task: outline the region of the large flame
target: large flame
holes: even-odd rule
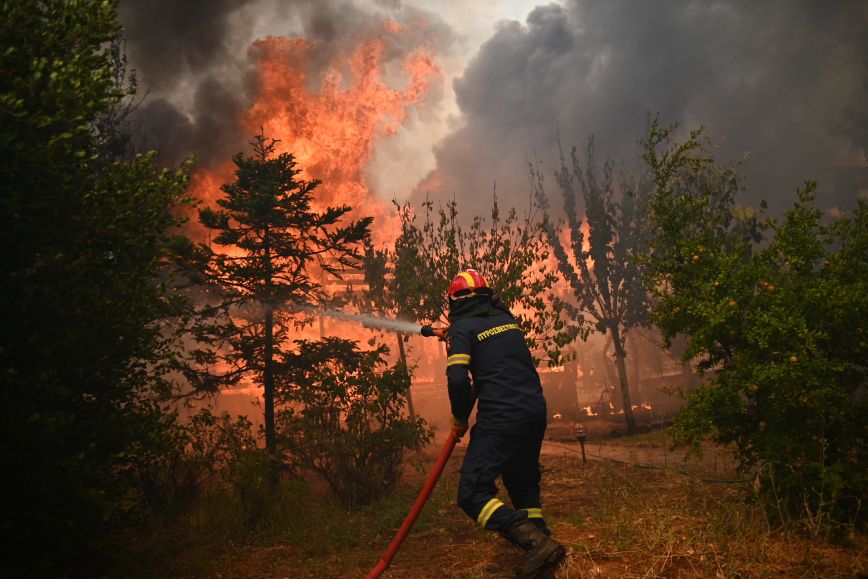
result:
[[[398,227],[389,203],[370,191],[364,175],[377,139],[395,134],[407,117],[408,110],[420,102],[433,80],[441,76],[432,52],[422,47],[403,55],[401,68],[407,79],[403,89],[392,88],[385,80],[384,66],[390,46],[386,39],[404,33],[403,28],[396,22],[385,22],[376,37],[359,38],[356,46],[334,56],[324,72],[313,83],[307,68],[320,47],[302,38],[268,37],[254,42],[249,53],[256,63],[257,96],[240,121],[250,136],[262,131],[266,137],[280,140],[276,151],[295,155],[304,179],[319,179],[324,183],[316,191],[316,207],[321,209],[329,205],[348,205],[354,208],[353,217],[374,216],[373,238],[375,243],[392,242]],[[214,171],[201,171],[193,176],[193,192],[198,198],[211,202],[220,195],[219,184],[231,180],[233,167],[228,161],[224,166]]]
[[[315,76],[309,73],[311,62],[320,60],[319,46],[302,38],[269,37],[253,42],[249,54],[256,64],[257,94],[252,104],[239,120],[249,136],[262,132],[267,138],[278,139],[277,152],[294,154],[303,179],[319,179],[323,184],[314,192],[314,207],[321,211],[327,206],[349,205],[353,210],[346,219],[373,216],[372,236],[375,244],[392,243],[399,232],[400,225],[389,203],[370,190],[364,174],[378,138],[387,138],[397,132],[412,106],[419,104],[432,82],[441,76],[433,54],[422,46],[398,56],[404,78],[400,87],[392,87],[386,82],[385,63],[395,59],[396,43],[389,42],[406,33],[399,23],[385,21],[378,30],[361,32],[354,45],[332,57],[322,73]],[[229,159],[217,169],[196,171],[192,177],[192,195],[210,205],[222,195],[220,185],[232,181],[234,166]],[[303,330],[304,337],[316,338],[327,327],[328,333],[357,338],[364,330],[360,326],[329,320]],[[204,242],[210,242],[209,233],[194,224],[190,233]],[[255,384],[237,391],[254,394],[259,390]],[[214,251],[232,251],[215,245]]]

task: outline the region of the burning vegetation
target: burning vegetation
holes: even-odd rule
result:
[[[442,343],[415,335],[423,326],[447,324],[445,290],[456,271],[476,266],[514,314],[539,366],[554,432],[587,432],[635,432],[673,422],[673,440],[700,453],[711,441],[736,456],[740,476],[749,477],[764,520],[818,539],[864,541],[866,316],[868,312],[868,203],[831,218],[816,208],[812,181],[799,190],[791,210],[778,219],[739,204],[740,167],[716,162],[696,131],[680,142],[654,118],[641,144],[645,172],[616,184],[611,163],[597,163],[592,141],[581,160],[574,150],[554,174],[558,195],[544,188],[543,170],[536,164],[528,210],[502,209],[495,190],[489,214],[465,215],[457,202],[389,203],[369,187],[365,173],[378,140],[393,136],[442,76],[434,52],[397,21],[361,29],[345,51],[331,52],[319,70],[309,66],[320,47],[305,38],[267,37],[250,46],[256,96],[235,120],[253,142],[222,164],[163,168],[154,153],[136,154],[126,121],[135,87],[127,72],[112,2],[3,2],[0,97],[4,244],[10,260],[2,276],[5,330],[2,344],[5,463],[14,490],[7,494],[3,542],[17,555],[6,563],[10,576],[104,575],[121,568],[103,554],[150,524],[193,525],[223,519],[233,542],[267,541],[287,530],[307,536],[297,523],[336,495],[343,519],[375,526],[350,540],[379,546],[395,522],[377,509],[406,499],[402,480],[449,415],[442,378],[446,363]],[[576,530],[597,515],[574,507],[581,484],[594,485],[559,461],[554,524],[573,532],[571,566],[580,552],[606,557],[616,549]],[[701,546],[715,566],[691,559],[686,540],[666,531],[654,549],[670,548],[663,563],[624,564],[632,572],[673,572],[674,552],[704,572],[728,572],[712,541]],[[259,404],[229,415],[211,411],[241,392]],[[627,496],[623,473],[597,468],[593,479]],[[428,520],[426,533],[462,537],[455,522],[438,529]],[[684,394],[685,408],[675,414],[666,391]],[[660,518],[644,510],[642,528],[659,529]],[[665,484],[656,478],[637,477],[640,485]]]

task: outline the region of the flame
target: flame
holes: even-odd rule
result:
[[[593,416],[597,416],[598,414],[593,410],[592,406],[588,405],[588,406],[582,408],[582,409],[586,414],[586,415],[590,417]]]
[[[408,52],[401,61],[401,71],[408,79],[404,88],[398,90],[386,84],[384,68],[390,46],[386,38],[404,34],[406,29],[397,22],[385,21],[375,37],[358,37],[355,47],[334,56],[315,85],[307,68],[321,47],[302,38],[269,37],[258,40],[250,47],[249,54],[256,63],[257,95],[252,105],[242,116],[241,123],[250,136],[262,131],[266,137],[277,139],[276,153],[288,152],[294,155],[303,179],[319,179],[323,183],[315,192],[314,207],[319,210],[331,205],[347,205],[352,208],[351,217],[374,216],[373,242],[379,244],[394,240],[400,227],[389,203],[370,191],[364,175],[377,139],[394,135],[406,120],[409,109],[420,102],[432,82],[442,76],[433,54],[424,47]],[[209,204],[220,196],[219,185],[231,181],[234,167],[228,159],[223,166],[211,171],[198,171],[192,177],[192,193]]]
[[[385,20],[378,30],[361,31],[348,50],[337,53],[328,63],[321,75],[314,78],[308,71],[309,64],[317,59],[321,47],[302,38],[269,37],[258,40],[251,45],[249,54],[256,64],[257,93],[251,106],[242,115],[240,121],[249,136],[262,132],[267,138],[277,139],[276,152],[293,154],[301,171],[299,177],[306,180],[319,179],[323,183],[314,191],[313,208],[320,211],[329,206],[346,205],[353,208],[343,221],[373,215],[372,237],[375,244],[391,243],[400,231],[400,224],[390,205],[369,189],[365,173],[377,140],[394,135],[405,121],[411,107],[419,105],[432,83],[442,76],[431,51],[422,46],[399,55],[405,85],[395,89],[385,81],[385,64],[406,41],[390,43],[396,37],[408,33],[400,23]],[[222,196],[221,185],[233,181],[234,164],[229,160],[215,169],[199,169],[191,176],[191,194],[210,206]],[[295,336],[315,339],[327,328],[329,334],[358,339],[365,330],[356,324],[322,321],[304,329]],[[210,245],[210,232],[191,218],[187,233]],[[243,382],[234,391],[255,395],[261,394],[258,384]],[[331,292],[337,286],[325,276],[321,279]],[[212,250],[232,253],[233,249],[215,246]]]
[[[335,59],[323,74],[318,93],[311,91],[305,66],[316,46],[301,38],[271,37],[255,42],[249,51],[258,64],[259,97],[244,117],[243,124],[251,134],[263,128],[266,135],[279,139],[278,151],[294,154],[305,179],[315,178],[323,180],[316,200],[323,205],[345,204],[355,208],[356,216],[373,214],[378,225],[374,228],[375,242],[392,241],[397,227],[392,216],[389,205],[369,190],[364,173],[377,137],[394,135],[406,118],[409,107],[418,102],[427,91],[431,80],[441,74],[432,55],[422,48],[404,56],[401,68],[410,79],[403,90],[394,89],[385,83],[383,66],[387,44],[382,36],[364,41],[348,55]],[[403,29],[396,23],[387,23],[387,31],[399,35]]]

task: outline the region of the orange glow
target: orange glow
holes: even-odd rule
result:
[[[372,236],[375,245],[391,244],[400,232],[400,224],[389,202],[382,200],[368,188],[365,172],[377,140],[395,135],[404,122],[411,107],[419,105],[431,84],[442,76],[432,52],[421,46],[398,55],[402,76],[399,87],[390,86],[385,79],[385,62],[395,58],[396,46],[407,44],[389,42],[408,32],[398,22],[384,21],[379,31],[363,32],[347,50],[335,54],[318,76],[311,74],[311,62],[320,62],[319,46],[302,38],[270,37],[257,40],[248,51],[256,66],[257,94],[249,109],[242,114],[240,121],[250,141],[257,132],[277,140],[276,153],[293,153],[301,172],[299,177],[306,180],[319,179],[323,183],[314,191],[312,208],[321,212],[327,206],[347,205],[352,209],[342,222],[373,215]],[[234,164],[227,158],[225,163],[216,169],[194,171],[191,180],[191,194],[212,208],[222,195],[220,186],[233,180]],[[291,337],[316,339],[322,335],[338,335],[352,339],[366,339],[372,332],[357,324],[328,319],[316,320]],[[193,217],[186,228],[194,240],[210,244],[210,233]],[[346,282],[336,283],[327,276],[314,274],[331,291],[344,291]],[[244,380],[234,391],[260,395],[259,385]],[[386,334],[384,341],[396,352],[395,339]],[[231,253],[231,249],[213,245],[212,250]]]
[[[596,416],[598,415],[593,409],[591,405],[584,407],[581,409],[585,412],[587,416],[591,417],[592,416]]]
[[[409,107],[419,102],[434,78],[441,74],[432,54],[422,48],[407,54],[402,61],[402,70],[409,78],[405,88],[397,90],[385,84],[383,66],[387,45],[383,37],[364,40],[349,54],[337,56],[323,74],[318,92],[311,91],[306,65],[317,46],[301,38],[269,37],[255,42],[249,51],[257,63],[259,96],[244,117],[243,124],[251,134],[263,129],[265,134],[280,140],[276,151],[293,153],[303,171],[302,178],[318,178],[324,183],[317,191],[316,201],[320,206],[345,204],[354,208],[353,217],[375,216],[374,243],[391,242],[399,230],[390,205],[372,193],[367,186],[364,171],[371,158],[374,144],[378,137],[394,135],[405,120]],[[399,35],[404,30],[396,23],[386,23],[385,32]]]
[[[563,246],[567,251],[567,256],[572,267],[577,270],[577,266],[576,257],[571,250],[572,244],[572,235],[571,230],[568,224],[564,223],[558,233],[559,240]],[[586,253],[590,251],[590,233],[588,220],[584,218],[578,227],[583,237],[582,238],[581,251]],[[589,270],[593,270],[594,266],[594,262],[592,258],[586,257],[586,263]]]
[[[303,38],[269,37],[256,41],[250,48],[250,55],[256,62],[257,95],[252,105],[242,116],[241,123],[250,137],[262,131],[266,137],[279,140],[276,153],[289,152],[295,156],[303,179],[319,179],[323,183],[314,193],[314,209],[321,210],[330,205],[349,205],[352,209],[349,218],[373,216],[372,236],[375,244],[391,243],[399,232],[399,224],[390,204],[370,191],[364,174],[377,139],[394,135],[406,120],[409,108],[419,103],[431,84],[441,73],[432,53],[423,46],[402,56],[401,70],[407,80],[403,88],[397,89],[388,85],[384,78],[384,65],[389,49],[388,38],[405,34],[404,28],[396,22],[385,21],[377,37],[360,37],[354,47],[333,57],[315,84],[307,70],[319,47]],[[234,167],[228,158],[224,165],[213,171],[200,170],[193,174],[191,189],[194,196],[210,205],[221,196],[220,185],[232,180]],[[208,236],[200,227],[194,226],[194,236],[202,239]]]

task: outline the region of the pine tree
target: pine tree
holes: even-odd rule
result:
[[[196,337],[203,346],[195,354],[197,360],[207,366],[188,373],[195,386],[208,390],[236,383],[244,377],[250,377],[263,386],[266,449],[275,457],[277,453],[274,414],[275,371],[277,359],[284,355],[293,325],[301,323],[298,307],[321,303],[327,298],[315,274],[323,270],[339,277],[343,269],[357,266],[360,254],[356,246],[368,237],[369,217],[338,226],[350,206],[328,207],[319,212],[312,208],[313,193],[320,184],[318,180],[302,180],[294,156],[289,153],[275,154],[276,141],[259,134],[253,139],[253,156],[234,155],[235,180],[221,187],[226,196],[217,201],[219,209],[205,208],[199,214],[201,224],[217,233],[213,240],[223,251],[211,254],[206,267],[206,277],[220,289],[219,303],[203,308],[203,312],[211,315],[211,322],[197,328]],[[214,373],[208,368],[221,362],[226,365],[226,372]]]

